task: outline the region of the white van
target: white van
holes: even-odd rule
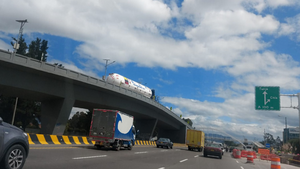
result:
[[[251,145],[246,145],[246,151],[253,151],[253,146]]]

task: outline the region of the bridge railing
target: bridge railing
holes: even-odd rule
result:
[[[50,73],[54,74],[68,78],[86,83],[93,85],[120,93],[141,100],[158,108],[165,111],[167,113],[177,119],[183,121],[181,122],[190,128],[192,128],[191,126],[179,117],[173,112],[164,106],[157,102],[144,96],[143,95],[129,89],[124,88],[107,82],[99,78],[92,77],[88,75],[68,69],[61,67],[57,65],[41,61],[36,59],[21,55],[12,53],[8,51],[2,50],[0,48],[0,60],[13,63],[18,65],[21,66],[27,67],[48,73]]]

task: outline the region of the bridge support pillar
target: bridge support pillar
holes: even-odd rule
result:
[[[64,99],[59,99],[43,101],[41,107],[41,133],[44,134],[63,135],[66,125],[67,122],[73,106],[75,101],[75,100],[70,98],[66,98]]]
[[[137,136],[138,139],[146,140],[150,140],[153,136],[155,128],[156,128],[157,122],[159,120],[155,119],[147,120],[149,119],[145,120],[135,120],[135,123],[134,123],[136,130],[139,130],[139,132]]]

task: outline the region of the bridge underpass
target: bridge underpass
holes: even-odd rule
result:
[[[91,111],[95,108],[110,109],[116,109],[127,113],[135,117],[136,128],[140,130],[140,135],[148,135],[149,139],[157,133],[159,137],[168,137],[174,142],[185,143],[186,128],[192,128],[188,124],[168,109],[154,101],[132,91],[105,82],[99,79],[85,75],[66,69],[57,67],[57,66],[19,55],[15,56],[8,52],[0,50],[0,84],[0,93],[6,96],[10,96],[39,101],[42,103],[41,110],[41,122],[42,124],[41,133],[46,134],[51,134],[62,135],[69,117],[72,107],[78,107],[85,108]]]

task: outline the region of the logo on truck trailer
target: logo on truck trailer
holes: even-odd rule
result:
[[[125,134],[127,134],[130,130],[132,127],[133,122],[133,118],[125,115],[121,113],[118,113],[117,116],[117,121],[119,121],[117,127],[118,125],[118,131],[119,129],[120,133]]]

